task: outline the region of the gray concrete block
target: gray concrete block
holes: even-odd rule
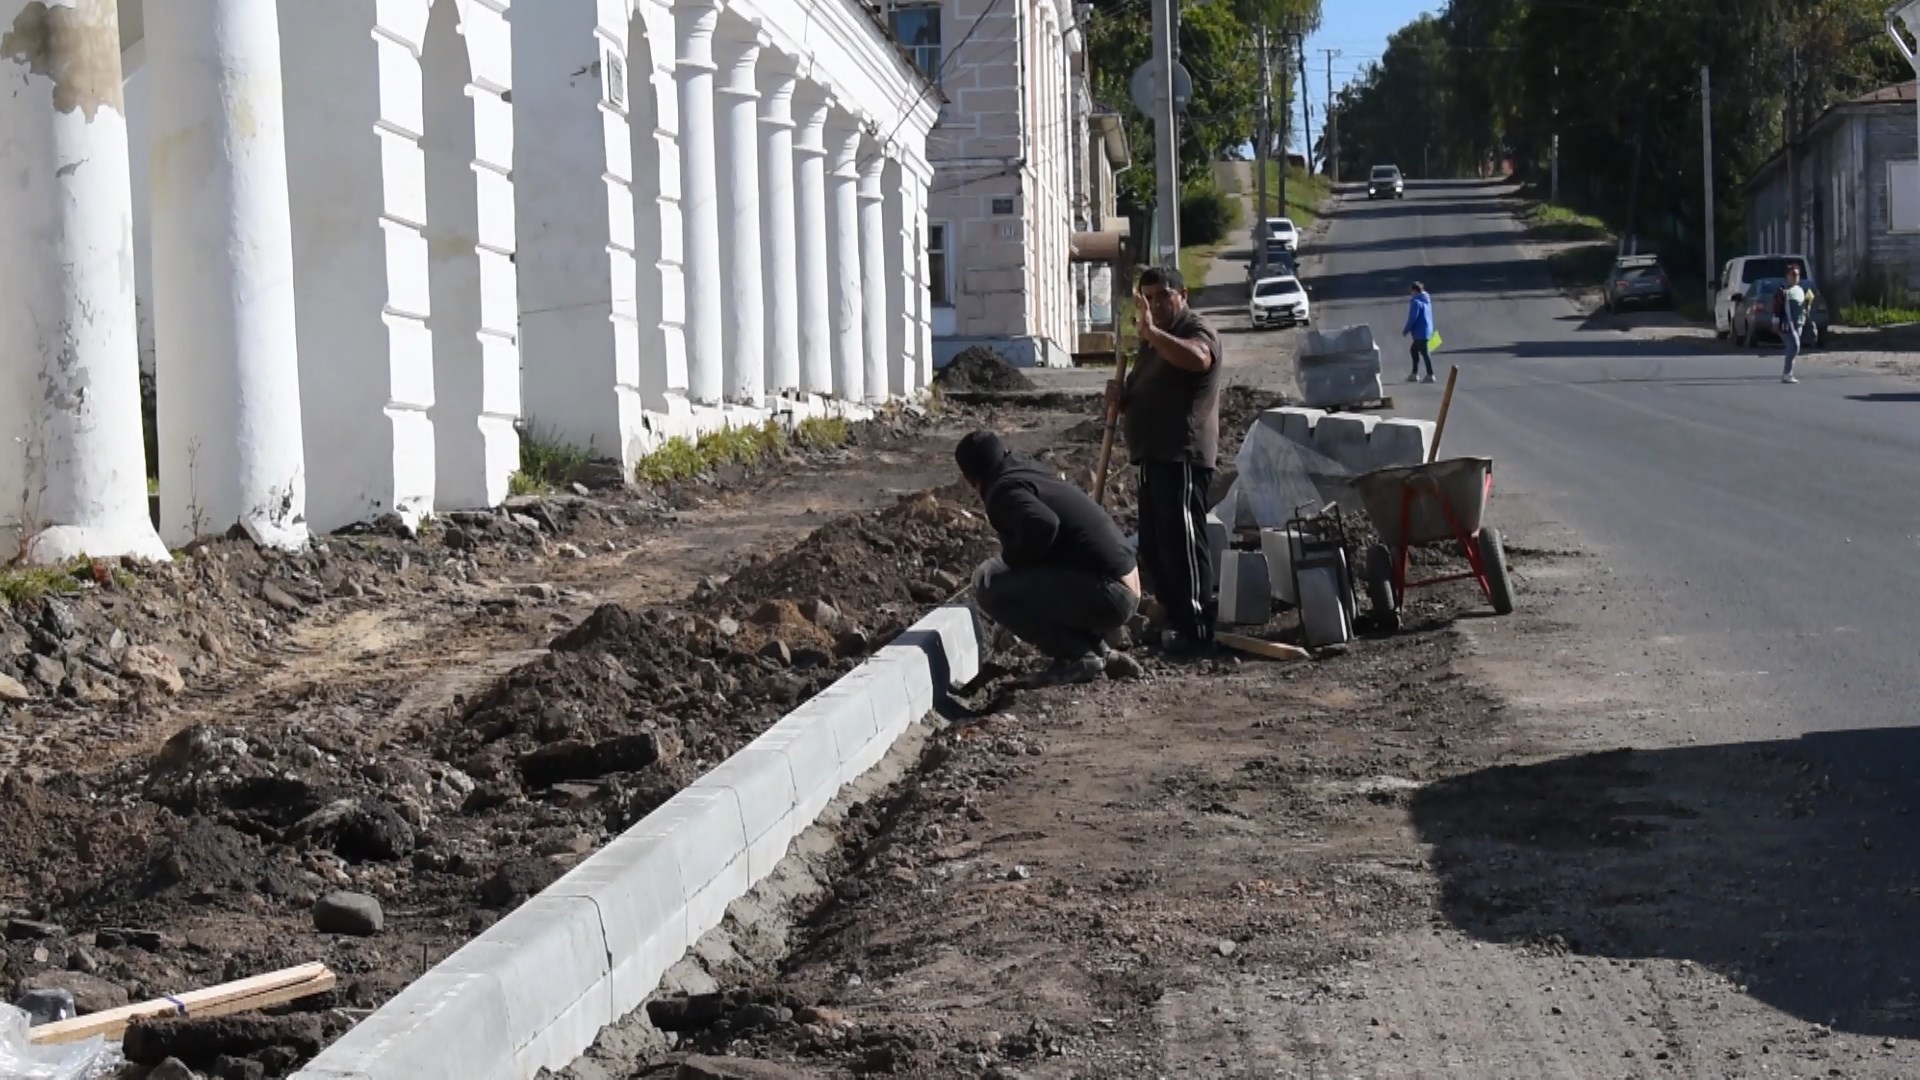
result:
[[[783,750],[756,742],[740,750],[697,780],[688,790],[718,789],[731,791],[738,801],[747,845],[749,879],[756,883],[774,870],[794,834],[793,811],[798,801],[790,763]]]
[[[423,975],[326,1049],[296,1075],[296,1080],[413,1080],[430,1077],[458,1077],[485,1080],[518,1077],[505,996],[497,973],[449,973],[436,968]]]
[[[445,974],[497,977],[506,1006],[506,1034],[514,1049],[515,1073],[521,1076],[565,1068],[578,1054],[577,1046],[591,1043],[603,1026],[617,1019],[607,987],[610,958],[598,903],[587,897],[542,895],[531,899],[442,962],[436,970]]]
[[[630,830],[580,864],[540,895],[587,897],[597,904],[612,965],[607,989],[612,1013],[618,1017],[636,1008],[655,990],[665,972],[684,954],[691,943],[687,933],[686,894],[673,846],[661,836],[635,836]]]
[[[843,766],[857,757],[878,731],[878,722],[874,710],[874,698],[867,688],[880,676],[863,664],[803,704],[789,716],[819,717],[833,731],[840,760]],[[847,777],[844,768],[837,781],[843,784]]]
[[[1274,425],[1279,433],[1289,440],[1304,446],[1312,446],[1312,431],[1318,420],[1328,414],[1323,410],[1297,406],[1290,406],[1266,411],[1261,415],[1264,423],[1268,417],[1274,417]]]
[[[1217,515],[1208,513],[1205,524],[1210,551],[1212,556],[1214,587],[1218,587],[1221,569],[1230,538],[1229,526]]]
[[[1266,557],[1262,552],[1231,550],[1225,553],[1220,584],[1218,622],[1230,625],[1265,624],[1272,615],[1272,598]]]
[[[1279,529],[1263,529],[1260,534],[1261,552],[1266,561],[1269,584],[1274,598],[1291,605],[1298,605],[1298,597],[1293,577],[1291,531]]]
[[[1352,473],[1365,472],[1371,468],[1371,449],[1369,437],[1379,418],[1369,414],[1330,414],[1317,421],[1313,427],[1313,450]]]
[[[1369,436],[1370,456],[1370,469],[1376,469],[1424,464],[1430,451],[1435,430],[1435,422],[1400,418],[1383,418],[1373,428]]]

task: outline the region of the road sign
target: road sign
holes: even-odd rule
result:
[[[1150,62],[1140,66],[1132,75],[1129,86],[1130,99],[1139,111],[1150,118],[1159,115],[1160,109],[1156,65]],[[1190,73],[1183,65],[1176,62],[1174,66],[1173,93],[1175,110],[1184,111],[1192,98],[1192,81]]]

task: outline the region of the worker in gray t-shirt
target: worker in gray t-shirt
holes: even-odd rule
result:
[[[1139,563],[1144,584],[1162,606],[1175,651],[1200,651],[1211,647],[1216,609],[1213,560],[1206,530],[1209,491],[1217,459],[1223,354],[1217,331],[1189,307],[1183,276],[1174,269],[1150,268],[1142,273],[1135,295],[1136,319],[1141,349],[1125,384],[1109,383],[1108,394],[1121,408],[1122,428],[1130,459],[1139,469]]]

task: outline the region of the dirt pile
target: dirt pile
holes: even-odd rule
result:
[[[1035,384],[998,351],[982,346],[972,346],[960,352],[935,375],[934,384],[942,389],[960,391],[1013,391],[1034,389]]]

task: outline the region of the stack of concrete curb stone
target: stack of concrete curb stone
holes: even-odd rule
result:
[[[972,679],[979,667],[978,634],[971,611],[961,605],[937,608],[890,644],[416,981],[296,1074],[295,1080],[531,1080],[541,1069],[560,1070],[585,1051],[603,1028],[639,1007],[689,947],[721,922],[729,905],[774,871],[791,841],[815,821],[842,788],[878,763],[910,725],[926,716],[945,687]]]

